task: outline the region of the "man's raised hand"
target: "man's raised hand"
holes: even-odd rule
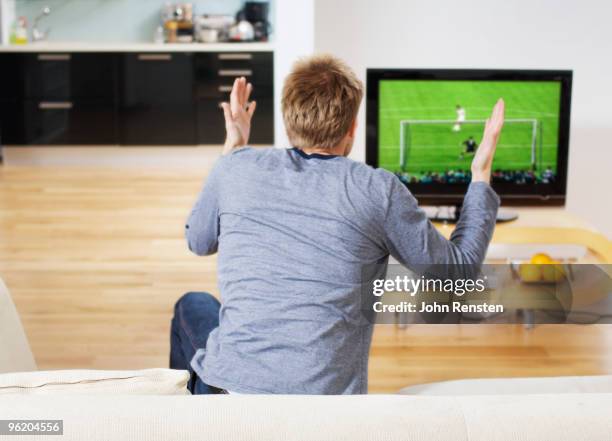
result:
[[[247,83],[246,78],[242,77],[235,79],[230,96],[230,103],[225,102],[221,103],[224,114],[226,131],[226,139],[222,154],[230,153],[232,149],[244,146],[248,143],[251,126],[251,120],[256,108],[256,101],[248,102],[253,88],[251,83]]]
[[[500,98],[495,105],[490,118],[486,122],[482,140],[477,150],[471,165],[472,177],[472,182],[489,182],[491,175],[491,168],[497,145],[504,124],[505,106],[504,100]]]

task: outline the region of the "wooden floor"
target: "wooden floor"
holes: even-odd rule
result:
[[[167,366],[168,330],[174,301],[183,293],[194,289],[217,294],[215,257],[199,258],[188,253],[183,238],[183,224],[206,172],[193,170],[153,171],[0,167],[0,274],[12,292],[40,369],[74,368],[126,369]],[[530,332],[515,326],[413,326],[402,330],[386,324],[376,329],[370,366],[370,392],[393,392],[406,385],[456,378],[506,376],[575,375],[612,373],[612,326],[540,326]]]

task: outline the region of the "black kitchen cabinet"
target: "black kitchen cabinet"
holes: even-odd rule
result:
[[[120,103],[120,143],[126,145],[192,145],[197,143],[196,130],[196,114],[193,75],[193,53],[134,53],[122,55]]]
[[[2,132],[2,143],[14,145],[96,145],[117,144],[116,127],[116,58],[114,54],[96,53],[26,53],[22,54],[0,54],[3,69],[0,75],[0,128]]]
[[[252,98],[258,102],[250,138],[250,144],[274,144],[273,56],[271,52],[233,52],[202,52],[116,53],[88,52],[0,53],[0,144],[16,145],[172,145],[223,144],[225,135],[223,114],[218,104],[227,100],[235,77],[245,76],[254,86]]]

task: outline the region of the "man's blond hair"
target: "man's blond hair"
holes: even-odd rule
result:
[[[282,96],[282,112],[289,139],[293,146],[299,148],[332,148],[337,146],[348,133],[357,116],[363,93],[363,85],[352,70],[342,61],[332,55],[316,55],[298,61],[285,81]]]

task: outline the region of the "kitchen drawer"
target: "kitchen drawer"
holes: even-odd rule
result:
[[[24,94],[27,99],[62,100],[97,99],[113,99],[116,94],[116,55],[100,53],[41,53],[24,55]]]
[[[193,101],[194,86],[193,81],[193,53],[134,53],[132,54],[124,54],[121,70],[122,74],[121,97],[122,102],[129,105],[137,103],[146,103],[189,102]]]
[[[273,66],[273,52],[207,52],[196,54],[196,65],[198,69],[206,70],[214,73],[221,69],[243,69],[264,70]]]
[[[142,103],[134,106],[122,107],[120,115],[120,143],[126,145],[193,145],[197,144],[196,135],[195,105],[173,102],[164,103]]]
[[[199,99],[214,99],[218,101],[229,101],[229,98],[233,84],[234,78],[226,78],[228,79],[206,82],[200,82],[197,86],[196,97]],[[273,96],[273,85],[271,84],[253,84],[253,89],[250,100],[254,100],[259,101]]]
[[[43,145],[100,145],[117,144],[115,112],[113,102],[103,101],[73,102],[67,101],[42,101],[26,100],[21,103],[18,109],[20,123],[12,132],[19,134],[14,144]]]

